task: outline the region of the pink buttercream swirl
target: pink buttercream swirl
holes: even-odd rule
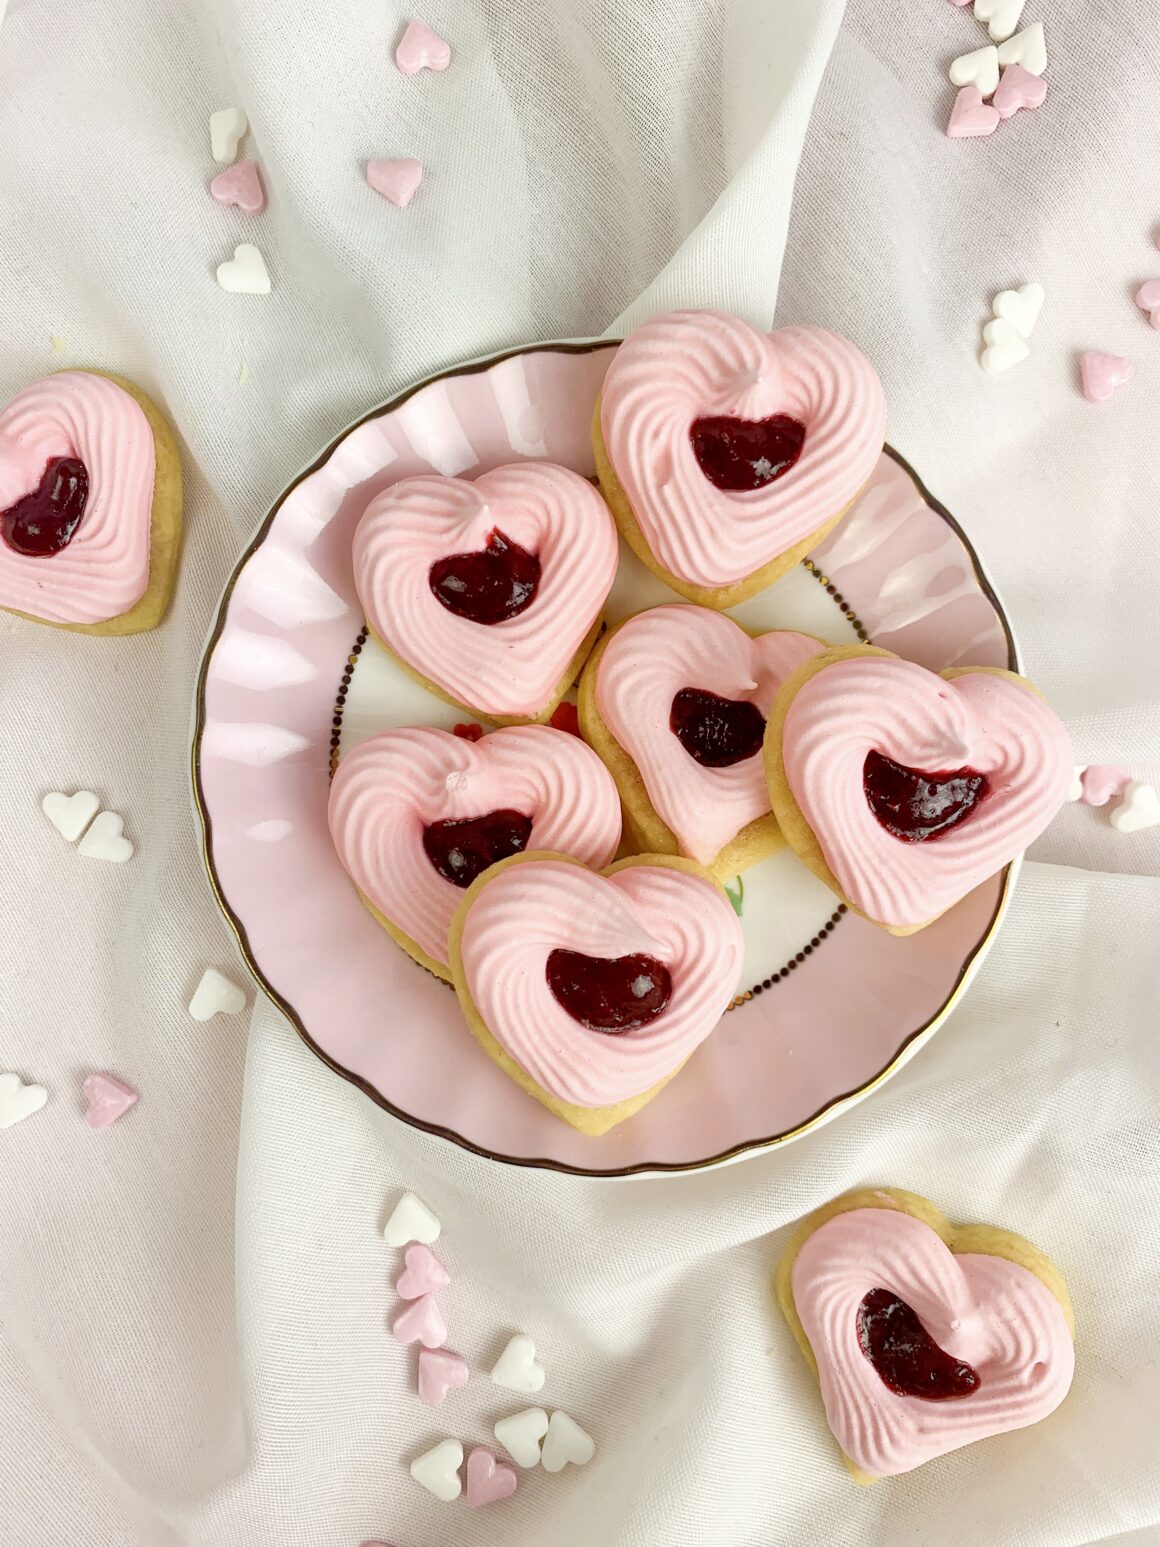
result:
[[[717,311],[677,311],[654,319],[633,332],[617,351],[602,387],[601,428],[607,454],[653,554],[665,570],[690,584],[717,588],[740,581],[810,535],[848,504],[871,474],[882,450],[885,428],[885,401],[875,370],[856,347],[837,334],[815,327],[788,327],[765,335],[739,319]],[[697,461],[690,436],[690,424],[704,415],[758,420],[785,413],[805,426],[805,441],[799,460],[784,475],[756,490],[729,493],[710,484]]]
[[[474,1003],[498,1043],[545,1090],[564,1101],[588,1108],[608,1106],[646,1091],[674,1071],[714,1029],[737,987],[744,950],[740,925],[725,895],[698,875],[642,862],[605,877],[553,858],[513,864],[486,882],[466,913],[461,946],[463,971]],[[551,992],[546,975],[547,958],[556,947],[612,959],[641,951],[660,960],[669,970],[673,989],[666,1008],[652,1022],[614,1036],[590,1030],[571,1017]]]
[[[478,817],[500,809],[513,809],[532,819],[528,846],[570,854],[596,868],[609,862],[621,838],[620,804],[613,781],[595,753],[575,737],[549,727],[521,726],[499,729],[475,743],[434,727],[390,730],[364,740],[342,758],[331,786],[328,815],[331,833],[340,861],[361,892],[436,962],[448,963],[448,926],[465,893],[437,872],[423,848],[423,833],[427,824]]]
[[[1075,762],[1067,732],[1053,710],[1026,684],[987,672],[972,672],[949,680],[895,657],[868,656],[840,661],[817,672],[795,693],[782,729],[782,752],[787,782],[844,894],[868,917],[887,926],[915,925],[933,919],[1013,858],[1038,836],[1066,801]],[[863,768],[872,749],[903,766],[933,773],[968,768],[987,777],[990,790],[964,819],[928,842],[902,842],[879,823],[864,793]]]
[[[79,458],[88,473],[88,495],[81,521],[67,546],[48,556],[19,553],[0,540],[0,606],[56,623],[89,624],[104,622],[129,610],[142,596],[148,583],[155,460],[154,436],[144,411],[131,395],[106,377],[82,372],[63,372],[40,380],[22,391],[0,412],[0,511],[7,510],[38,487],[51,458]]]
[[[1067,1394],[1074,1370],[1074,1347],[1062,1305],[1044,1282],[1027,1268],[991,1254],[953,1254],[934,1230],[901,1210],[866,1208],[837,1215],[818,1228],[801,1247],[791,1272],[794,1305],[817,1362],[826,1420],[845,1454],[870,1477],[893,1476],[976,1440],[1032,1424],[1052,1413]],[[911,1307],[932,1339],[949,1355],[970,1365],[981,1378],[976,1391],[952,1401],[932,1401],[897,1393],[885,1384],[862,1349],[858,1333],[858,1307],[873,1288],[886,1289]]]
[[[771,810],[760,746],[755,755],[725,768],[702,766],[687,752],[669,726],[672,702],[679,690],[693,686],[728,699],[752,702],[766,718],[782,681],[824,646],[813,637],[779,630],[752,638],[725,614],[690,605],[665,605],[635,616],[621,627],[606,646],[597,671],[595,696],[602,720],[639,769],[652,806],[675,835],[681,853],[707,865],[742,828]]]
[[[374,498],[357,526],[353,551],[356,589],[372,628],[399,657],[454,699],[485,715],[534,717],[548,706],[568,666],[601,611],[616,572],[618,549],[614,522],[602,499],[584,477],[553,464],[528,462],[502,467],[471,481],[431,474],[405,479]],[[541,573],[535,598],[519,614],[487,626],[449,612],[432,593],[428,578],[433,562],[451,555],[482,551],[496,530],[540,559]]]

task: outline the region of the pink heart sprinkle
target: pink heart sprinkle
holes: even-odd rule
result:
[[[1149,316],[1149,320],[1153,328],[1160,330],[1160,280],[1151,280],[1144,283],[1137,292],[1135,298],[1135,304]]]
[[[83,1089],[87,1104],[84,1121],[93,1129],[103,1129],[116,1122],[135,1105],[139,1098],[137,1091],[110,1074],[101,1072],[90,1075],[84,1082]]]
[[[463,1387],[469,1379],[469,1368],[466,1361],[459,1355],[447,1350],[421,1348],[419,1352],[417,1385],[419,1398],[425,1405],[436,1406],[443,1402],[451,1390]]]
[[[445,1342],[447,1333],[446,1324],[437,1303],[432,1295],[428,1294],[406,1305],[395,1317],[391,1325],[392,1333],[399,1342],[406,1344],[419,1341],[428,1349],[438,1348]]]
[[[396,1290],[401,1299],[413,1300],[443,1288],[450,1282],[450,1274],[427,1245],[416,1243],[408,1247],[405,1253],[405,1268],[396,1282]]]
[[[397,48],[395,58],[398,69],[406,75],[413,75],[425,68],[438,72],[445,70],[451,62],[451,50],[449,44],[424,23],[412,20],[408,25]]]
[[[517,1477],[513,1468],[504,1463],[497,1461],[493,1453],[483,1447],[475,1447],[468,1456],[467,1471],[466,1499],[469,1507],[480,1507],[509,1497],[516,1491]]]
[[[210,192],[215,201],[224,206],[235,206],[245,213],[255,215],[264,211],[267,203],[266,195],[258,164],[249,160],[244,160],[217,175],[210,184]]]
[[[1080,356],[1081,389],[1086,400],[1092,403],[1101,403],[1107,401],[1117,389],[1129,381],[1135,372],[1131,362],[1124,358],[1096,351],[1089,351]]]
[[[366,168],[366,180],[373,189],[399,208],[406,207],[421,183],[423,170],[420,161],[410,158],[398,159],[377,159],[368,161]]]
[[[1016,62],[1005,69],[991,101],[1000,118],[1006,120],[1022,109],[1036,109],[1042,105],[1047,93],[1047,83],[1043,77],[1034,75]]]
[[[1129,771],[1119,765],[1093,765],[1084,769],[1081,776],[1082,802],[1093,807],[1100,807],[1121,794],[1131,780]]]
[[[972,86],[965,86],[958,91],[946,130],[947,136],[951,138],[977,137],[992,134],[999,124],[999,115],[996,109],[984,101],[979,88]]]

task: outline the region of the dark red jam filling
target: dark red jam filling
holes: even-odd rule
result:
[[[73,457],[54,457],[48,461],[39,486],[0,514],[0,535],[8,547],[25,556],[46,557],[62,551],[70,542],[83,516],[89,490],[88,472],[83,462]]]
[[[885,1288],[874,1288],[862,1299],[857,1312],[857,1334],[861,1348],[886,1386],[898,1394],[934,1401],[959,1399],[971,1395],[980,1386],[980,1376],[974,1368],[948,1354],[934,1342],[911,1307]]]
[[[475,722],[462,722],[454,725],[452,731],[453,735],[471,742],[479,742],[485,733],[482,726]]]
[[[494,625],[517,616],[535,599],[541,575],[540,559],[497,530],[492,532],[485,550],[451,555],[432,563],[429,572],[429,586],[438,601],[453,614],[483,625]]]
[[[690,756],[700,765],[712,768],[728,767],[752,757],[761,748],[765,730],[765,720],[757,706],[747,701],[728,699],[703,689],[683,688],[674,695],[670,711],[670,729]]]
[[[725,491],[741,492],[759,489],[781,477],[794,466],[802,452],[806,433],[805,426],[790,416],[779,413],[763,420],[753,421],[721,416],[701,417],[691,424],[690,433],[694,453],[704,475],[716,487]]]
[[[489,865],[525,850],[532,828],[532,819],[514,810],[504,808],[473,818],[439,821],[425,826],[423,834],[423,847],[431,864],[444,879],[461,888],[467,888]]]
[[[907,842],[920,842],[935,839],[965,819],[989,793],[989,782],[986,776],[967,768],[950,771],[925,772],[900,765],[876,751],[870,751],[864,764],[863,785],[866,798],[878,822],[895,837]]]
[[[554,949],[547,958],[546,977],[553,994],[568,1014],[590,1030],[613,1034],[625,1033],[649,1023],[666,1008],[672,993],[671,976],[662,962],[642,952],[616,958],[595,957],[564,949]]]

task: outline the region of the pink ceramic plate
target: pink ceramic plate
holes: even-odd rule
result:
[[[361,905],[330,844],[326,820],[328,781],[337,754],[373,730],[404,723],[450,726],[464,717],[424,692],[366,639],[352,581],[351,534],[368,500],[386,485],[422,470],[471,475],[516,458],[548,458],[591,476],[590,419],[612,344],[541,346],[448,372],[372,414],[344,435],[281,497],[229,582],[198,685],[194,780],[211,879],[254,974],[321,1058],[402,1119],[496,1159],[593,1174],[695,1169],[784,1142],[835,1115],[897,1069],[945,1019],[993,937],[1012,886],[1013,870],[992,879],[927,929],[896,938],[835,907],[833,898],[786,849],[732,884],[748,945],[743,991],[723,1023],[666,1090],[634,1118],[601,1139],[579,1134],[521,1091],[484,1054],[464,1027],[453,993],[403,954]],[[865,637],[934,669],[967,664],[1017,667],[1016,649],[996,599],[963,535],[902,460],[888,451],[853,511],[802,567],[734,612],[747,626],[805,629],[839,643]],[[609,607],[612,619],[673,596],[627,554]]]

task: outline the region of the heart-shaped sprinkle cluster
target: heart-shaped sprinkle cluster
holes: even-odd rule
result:
[[[950,81],[959,88],[947,124],[946,134],[953,139],[987,136],[1022,110],[1035,110],[1045,101],[1048,86],[1043,78],[1047,63],[1045,33],[1041,22],[1016,32],[1026,0],[974,0],[974,16],[987,27],[991,42],[954,58],[948,70]]]
[[[222,207],[236,209],[248,216],[261,215],[267,207],[267,196],[260,169],[255,161],[245,159],[235,165],[241,143],[249,132],[249,120],[241,108],[231,106],[212,113],[209,120],[210,147],[213,160],[227,169],[215,175],[209,185],[210,196]],[[216,269],[217,284],[227,293],[242,295],[268,295],[272,287],[265,260],[260,250],[251,242],[235,245],[233,258],[221,262]]]
[[[1145,781],[1133,779],[1128,769],[1114,764],[1076,766],[1074,780],[1068,797],[1071,801],[1108,809],[1110,825],[1119,832],[1130,833],[1160,825],[1160,796],[1153,785]]]
[[[111,811],[101,811],[99,797],[89,790],[79,790],[69,796],[57,791],[50,791],[42,799],[41,808],[51,824],[68,842],[77,844],[77,853],[84,857],[104,860],[113,863],[125,863],[135,852],[132,842],[124,836],[122,815]]]
[[[992,302],[993,317],[983,328],[983,347],[980,357],[980,365],[987,374],[997,374],[1026,359],[1030,353],[1028,342],[1039,316],[1045,297],[1043,285],[1029,282],[1017,290],[1011,289],[1000,292]]]

